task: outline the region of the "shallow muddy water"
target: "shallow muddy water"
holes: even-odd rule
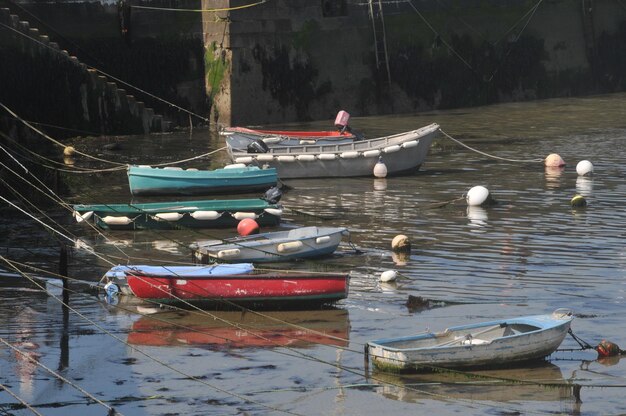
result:
[[[356,252],[346,239],[332,258],[267,266],[277,268],[351,271],[350,296],[327,310],[264,313],[160,311],[124,297],[114,306],[72,284],[69,313],[65,318],[59,301],[23,279],[0,277],[0,346],[0,383],[44,415],[106,414],[108,406],[125,415],[288,414],[308,415],[447,414],[547,414],[615,415],[626,413],[626,360],[597,361],[595,351],[566,351],[580,346],[570,337],[545,363],[519,368],[456,374],[399,375],[380,373],[365,365],[363,352],[366,341],[506,317],[549,313],[562,306],[574,310],[573,332],[593,345],[606,338],[626,348],[625,290],[626,268],[626,180],[626,94],[511,104],[404,116],[353,118],[350,125],[369,136],[400,132],[436,121],[447,134],[482,153],[470,150],[442,135],[434,144],[424,166],[414,175],[382,179],[364,178],[285,181],[283,226],[326,225],[349,227]],[[196,240],[231,236],[235,230],[194,230],[96,233],[74,222],[62,208],[46,211],[83,249],[71,248],[69,275],[75,279],[97,282],[111,264],[145,264],[189,262],[188,244]],[[199,129],[189,132],[143,137],[76,139],[74,145],[83,152],[124,163],[153,164],[177,161],[224,146],[215,134]],[[7,270],[6,258],[23,271],[27,265],[56,272],[59,254],[58,244],[42,226],[16,212],[17,221],[6,216],[0,221],[2,268]],[[124,171],[70,176],[69,203],[130,202]],[[486,186],[498,203],[488,207],[468,207],[461,197],[474,185]],[[409,236],[413,247],[409,256],[399,256],[389,251],[392,238],[400,233]],[[0,408],[6,414],[33,414],[4,391],[0,394]],[[222,167],[227,161],[224,150],[185,167]],[[536,161],[552,153],[559,153],[568,164],[561,170],[549,170]],[[594,163],[594,176],[578,177],[575,165],[584,158]],[[396,269],[401,277],[394,283],[379,283],[381,271]],[[570,199],[580,193],[588,200],[587,208],[571,208]],[[284,128],[327,128],[331,121],[292,125]],[[427,299],[425,307],[407,307],[409,295]],[[101,167],[105,165],[75,159],[80,166]],[[104,144],[119,143],[118,151],[104,150]],[[102,402],[88,400],[85,391]],[[578,395],[572,385],[582,386]]]

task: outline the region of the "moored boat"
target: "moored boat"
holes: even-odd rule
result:
[[[333,303],[348,296],[349,275],[337,273],[295,272],[253,272],[246,269],[246,273],[232,274],[213,272],[205,266],[184,266],[184,275],[178,272],[180,266],[155,266],[148,269],[136,266],[123,269],[130,290],[136,297],[164,304],[196,303],[209,304],[228,308],[237,305],[264,308],[301,308],[306,306]],[[247,267],[240,264],[232,264],[236,267]],[[218,265],[225,268],[230,265]]]
[[[392,371],[427,371],[439,368],[468,368],[508,366],[523,362],[541,359],[555,351],[568,333],[573,316],[570,310],[560,309],[551,314],[529,316],[451,327],[442,332],[436,333],[429,332],[406,337],[381,339],[368,342],[366,347],[374,365],[380,369]]]
[[[251,149],[234,147],[227,142],[227,148],[230,156],[234,163],[272,167],[277,168],[279,179],[300,178],[341,177],[372,176],[376,164],[381,161],[385,164],[388,175],[399,175],[417,170],[425,160],[432,142],[439,130],[439,125],[434,123],[419,129],[374,139],[361,140],[340,144],[316,145],[279,146]]]
[[[241,219],[252,218],[261,226],[274,226],[279,224],[282,213],[282,206],[272,203],[260,198],[256,199],[216,200],[209,200],[116,204],[81,204],[73,206],[74,216],[78,222],[91,221],[101,228],[115,230],[152,229],[203,228],[214,228],[235,227]]]
[[[282,231],[264,233],[221,240],[206,240],[193,243],[190,247],[194,254],[195,259],[202,263],[217,261],[238,262],[270,262],[285,261],[293,259],[319,257],[331,254],[336,250],[343,236],[348,234],[348,230],[343,227],[323,227],[311,226]]]
[[[361,138],[353,133],[348,125],[350,114],[343,110],[338,112],[335,121],[336,130],[312,131],[284,130],[256,129],[236,126],[223,128],[220,133],[225,139],[228,144],[237,148],[245,148],[257,140],[262,141],[265,146],[287,146],[311,144],[332,144],[347,143]]]
[[[182,195],[204,195],[220,193],[230,193],[262,191],[276,185],[277,181],[277,174],[275,169],[261,169],[255,166],[231,165],[221,169],[210,170],[188,169],[173,167],[156,168],[142,165],[143,166],[129,166],[127,173],[131,195],[137,196]]]

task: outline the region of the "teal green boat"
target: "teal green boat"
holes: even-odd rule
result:
[[[174,167],[155,168],[148,166],[130,166],[127,171],[130,191],[133,196],[196,195],[206,195],[224,193],[238,193],[263,191],[277,184],[277,172],[275,168],[262,169],[255,166],[246,167],[245,165],[230,165],[224,168],[212,170],[185,169]]]
[[[252,218],[261,226],[274,226],[279,224],[282,213],[282,206],[276,203],[272,203],[260,198],[254,199],[218,200],[205,200],[124,204],[81,204],[73,206],[75,220],[79,222],[91,221],[100,228],[115,230],[160,229],[199,228],[219,228],[236,227],[240,220],[247,218]]]

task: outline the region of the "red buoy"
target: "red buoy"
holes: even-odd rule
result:
[[[618,345],[612,342],[606,340],[602,340],[600,344],[595,348],[598,353],[599,357],[610,357],[619,355],[623,353],[623,352]]]
[[[239,222],[237,228],[237,232],[242,236],[247,236],[253,234],[259,233],[259,225],[254,219],[250,218],[245,218]]]

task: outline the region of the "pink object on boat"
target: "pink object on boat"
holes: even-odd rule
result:
[[[343,110],[342,110],[338,112],[338,113],[335,120],[335,126],[343,128],[347,126],[350,118],[350,114],[347,112]]]

